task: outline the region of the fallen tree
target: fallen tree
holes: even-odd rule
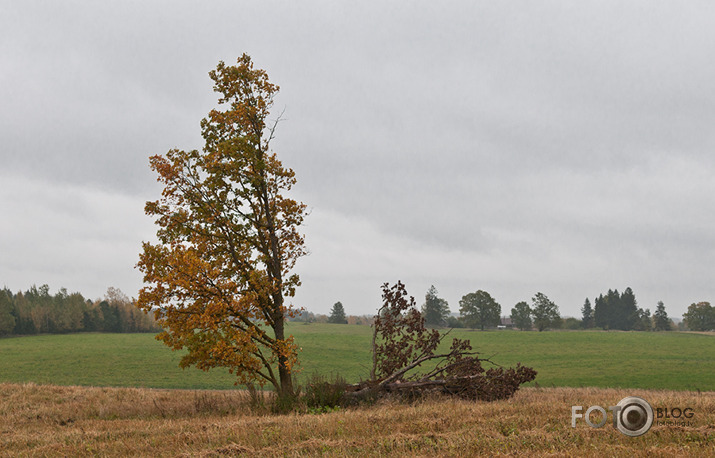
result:
[[[369,380],[347,387],[346,398],[350,400],[373,398],[389,393],[395,393],[408,397],[417,397],[429,392],[437,392],[457,396],[465,399],[489,401],[510,398],[518,389],[521,384],[534,380],[537,374],[534,369],[519,364],[514,368],[499,367],[487,358],[480,358],[478,352],[473,351],[469,341],[454,338],[448,352],[437,353],[437,349],[449,332],[441,333],[436,329],[426,329],[424,318],[415,305],[414,297],[408,296],[404,284],[398,281],[392,288],[386,282],[382,287],[383,304],[374,320],[372,344],[373,364]],[[487,363],[496,366],[485,370],[481,363]]]

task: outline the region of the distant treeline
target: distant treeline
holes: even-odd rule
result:
[[[62,288],[52,296],[47,285],[38,287],[34,286],[27,291],[14,294],[7,288],[0,290],[0,335],[24,335],[49,333],[96,332],[116,332],[120,333],[139,332],[157,332],[161,330],[156,324],[153,316],[146,314],[134,306],[134,301],[130,299],[117,288],[109,288],[104,299],[93,301],[85,298],[79,293],[68,293],[66,289]]]
[[[559,315],[558,306],[541,293],[537,293],[530,304],[523,300],[513,307],[509,316],[502,315],[502,307],[488,292],[480,290],[461,297],[459,317],[451,313],[447,301],[439,297],[435,287],[431,286],[425,296],[425,302],[420,309],[428,326],[459,328],[516,328],[524,330],[567,329],[571,330],[600,328],[606,330],[643,331],[667,331],[671,330],[692,331],[715,331],[715,308],[708,302],[693,303],[683,315],[683,320],[676,325],[666,312],[665,306],[661,300],[651,315],[651,309],[638,307],[635,294],[629,286],[621,294],[615,288],[595,298],[592,304],[588,297],[581,309],[582,315],[581,319],[571,317],[563,318]],[[355,324],[371,325],[375,317],[347,315],[341,302],[336,302],[329,315],[315,314],[305,310],[300,311],[287,318],[291,321]]]

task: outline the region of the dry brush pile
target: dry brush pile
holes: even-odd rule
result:
[[[373,365],[369,380],[356,385],[349,386],[346,395],[347,400],[373,399],[389,393],[396,393],[409,398],[413,398],[436,392],[465,399],[490,401],[509,398],[518,390],[520,385],[535,379],[537,372],[533,369],[519,364],[514,368],[492,367],[485,369],[482,364],[493,364],[489,359],[480,357],[478,352],[474,352],[469,341],[454,338],[448,352],[439,353],[438,348],[448,334],[435,329],[426,329],[424,317],[416,308],[414,297],[408,296],[404,284],[398,281],[394,286],[383,284],[383,304],[374,320],[372,345]]]

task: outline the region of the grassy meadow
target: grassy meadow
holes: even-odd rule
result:
[[[257,456],[624,456],[715,456],[715,335],[690,333],[469,331],[453,330],[453,337],[469,338],[476,349],[499,364],[514,365],[518,360],[539,370],[536,382],[518,391],[512,399],[493,402],[475,402],[435,397],[409,404],[387,399],[370,406],[347,408],[324,414],[295,413],[284,415],[271,414],[267,408],[256,408],[246,391],[233,389],[233,378],[223,370],[204,372],[194,369],[179,370],[180,352],[172,352],[150,334],[75,334],[0,338],[0,456]],[[303,374],[339,372],[352,382],[370,372],[370,328],[365,326],[290,323],[289,329],[301,348]],[[610,407],[626,396],[641,396],[655,408],[690,408],[694,414],[688,425],[655,424],[647,434],[636,438],[625,436],[609,425],[594,430],[583,421],[571,428],[571,405]]]
[[[519,362],[534,367],[539,373],[533,386],[552,387],[593,387],[715,391],[715,336],[695,333],[663,332],[655,333],[583,331],[538,332],[453,330],[446,340],[456,337],[470,339],[474,348],[500,365],[510,366]],[[183,370],[178,367],[181,352],[173,352],[149,334],[79,334],[0,338],[0,382],[69,385],[197,389],[232,389],[234,380],[226,371],[218,370],[203,372],[193,368]],[[303,378],[319,371],[323,374],[339,373],[352,383],[368,376],[371,362],[370,351],[371,328],[367,326],[289,323],[289,329],[301,349],[300,358]]]
[[[412,404],[382,401],[376,405],[346,409],[319,415],[302,414],[270,415],[250,408],[245,391],[200,391],[115,388],[43,386],[32,384],[0,384],[0,456],[190,456],[194,457],[243,456],[620,456],[636,457],[715,456],[715,392],[657,391],[580,388],[524,388],[508,401],[476,402],[439,398],[428,399]],[[654,425],[645,435],[633,438],[623,435],[609,424],[595,430],[582,421],[571,427],[571,405],[615,405],[620,399],[633,395],[644,397],[654,408],[670,407],[691,408],[694,413],[689,426]]]

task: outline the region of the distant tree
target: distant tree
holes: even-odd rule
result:
[[[639,315],[636,298],[632,290],[629,286],[621,295],[617,290],[609,290],[606,296],[601,295],[595,300],[594,315],[594,321],[596,326],[606,329],[632,330],[639,319]]]
[[[478,327],[482,330],[489,326],[496,326],[500,324],[501,306],[492,297],[487,291],[479,290],[473,293],[469,293],[460,299],[460,313],[468,327],[474,329]]]
[[[594,312],[590,302],[588,298],[586,298],[583,307],[581,308],[582,316],[582,327],[585,329],[589,329],[594,327]]]
[[[32,306],[26,295],[19,291],[14,298],[16,324],[15,325],[14,334],[21,335],[28,335],[37,333],[38,331],[35,327],[32,317],[31,308]]]
[[[652,322],[651,313],[649,309],[644,309],[638,308],[637,313],[637,319],[636,319],[632,329],[636,331],[652,331]]]
[[[450,315],[447,319],[447,326],[450,328],[464,328],[464,324],[461,320],[454,316]]]
[[[654,313],[654,327],[655,331],[667,331],[671,330],[671,321],[668,316],[663,302],[659,301],[655,312]]]
[[[532,313],[535,325],[540,332],[546,329],[560,327],[561,323],[561,318],[559,312],[558,306],[542,293],[538,292],[532,300],[533,302],[532,309]]]
[[[94,304],[91,300],[87,300],[82,320],[83,325],[83,329],[88,332],[97,332],[103,330],[103,318],[100,310],[99,309],[98,304]]]
[[[311,323],[316,321],[316,317],[313,313],[306,310],[300,310],[293,315],[288,317],[289,321]]]
[[[709,331],[715,329],[715,308],[713,308],[709,302],[692,303],[688,308],[688,311],[683,316],[685,322],[688,328],[692,331]]]
[[[530,330],[532,327],[532,320],[531,315],[532,311],[527,302],[521,301],[516,304],[511,310],[511,318],[513,325],[521,330]]]
[[[330,316],[328,319],[328,323],[342,324],[346,324],[348,323],[345,312],[344,308],[341,302],[336,302],[332,307]]]
[[[121,328],[119,311],[116,305],[111,305],[108,301],[104,300],[100,302],[98,307],[101,313],[102,319],[102,330],[106,332],[121,332]]]
[[[608,295],[604,297],[602,293],[595,299],[594,304],[594,320],[595,326],[600,327],[607,331],[610,325],[609,318],[611,316],[610,311],[611,306],[609,303],[608,298],[611,294],[611,290],[609,290]]]
[[[432,285],[426,294],[425,298],[425,302],[422,307],[422,313],[425,319],[425,324],[429,326],[442,326],[447,324],[447,319],[450,313],[447,301],[438,297],[438,290]]]
[[[5,289],[0,290],[0,336],[12,334],[14,330],[16,322],[13,312],[13,295],[9,290]]]
[[[617,329],[626,330],[630,330],[634,329],[637,321],[642,318],[637,306],[637,302],[634,294],[631,288],[628,286],[621,296],[620,301],[620,307],[618,315]],[[650,319],[650,313],[648,310],[648,319]]]
[[[576,318],[572,317],[569,317],[562,320],[562,325],[563,329],[575,330],[582,329],[583,327],[582,321]]]

